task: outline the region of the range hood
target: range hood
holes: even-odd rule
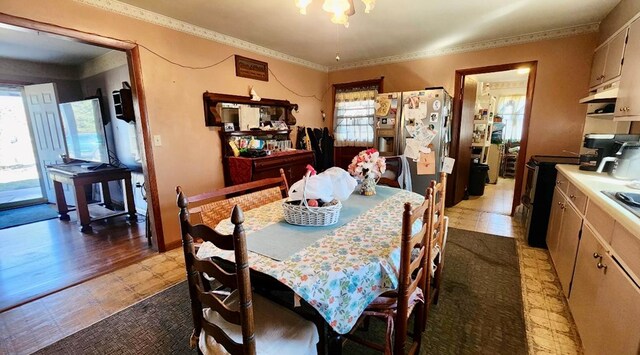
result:
[[[598,91],[586,97],[579,100],[579,103],[583,103],[587,104],[592,103],[602,103],[615,101],[618,95],[618,86],[613,86],[604,90]]]

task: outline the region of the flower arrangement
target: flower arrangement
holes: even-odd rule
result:
[[[351,163],[348,167],[348,172],[358,180],[362,181],[368,178],[376,179],[381,177],[381,176],[386,170],[386,165],[385,158],[380,156],[378,151],[373,148],[361,151],[358,155],[353,158]]]

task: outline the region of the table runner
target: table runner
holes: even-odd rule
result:
[[[246,240],[248,250],[279,261],[286,259],[322,238],[332,231],[343,226],[368,210],[375,207],[383,201],[399,192],[400,190],[387,187],[378,187],[376,196],[365,196],[355,192],[343,203],[338,222],[330,226],[300,226],[287,223],[284,218],[262,229],[247,234]],[[282,210],[281,201],[276,201],[263,208],[274,208]]]
[[[249,264],[252,269],[272,277],[290,288],[316,310],[337,333],[344,334],[350,331],[367,305],[380,294],[397,287],[398,281],[400,238],[402,220],[403,204],[410,201],[415,207],[424,201],[424,196],[401,189],[396,194],[380,203],[376,208],[366,211],[348,223],[330,232],[324,237],[283,261],[277,261],[253,252],[249,252]],[[245,212],[245,222],[243,226],[248,233],[262,229],[271,224],[282,219],[282,209],[266,209],[261,207]],[[233,251],[220,250],[212,246],[207,247],[203,244],[198,253],[198,257],[218,257],[234,262]],[[229,234],[233,232],[233,225],[226,220],[220,223],[216,229],[222,233]]]

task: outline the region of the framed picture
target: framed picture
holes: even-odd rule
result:
[[[237,55],[235,55],[235,62],[236,76],[265,81],[269,81],[268,63],[245,57]]]
[[[226,132],[230,132],[235,130],[233,122],[225,122],[224,125],[224,131]]]

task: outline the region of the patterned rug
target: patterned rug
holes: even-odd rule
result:
[[[421,354],[527,354],[527,347],[522,308],[520,279],[515,240],[508,238],[450,228],[444,272],[443,288],[438,305],[432,308],[422,345]],[[38,354],[195,354],[188,346],[188,339],[192,329],[188,294],[186,283],[182,282],[41,350]],[[346,343],[343,354],[377,354],[356,344]],[[383,330],[380,322],[372,321],[368,334],[372,340],[382,339]]]

